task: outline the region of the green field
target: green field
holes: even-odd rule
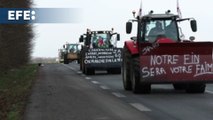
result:
[[[17,69],[13,69],[7,72],[0,72],[0,120],[22,120],[23,115],[24,111],[27,101],[27,99],[31,91],[32,84],[36,77],[38,67],[34,64],[30,64],[19,68]]]

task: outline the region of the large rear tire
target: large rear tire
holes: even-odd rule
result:
[[[79,60],[80,64],[80,70],[84,71],[83,70],[83,60],[81,59]]]
[[[67,54],[65,54],[64,57],[64,61],[63,62],[64,64],[68,64]]]
[[[125,90],[132,90],[131,75],[130,69],[131,71],[130,67],[131,59],[131,55],[127,48],[124,48],[123,57],[122,68],[122,72],[123,86]]]
[[[80,70],[82,70],[82,63],[80,61]]]
[[[136,56],[133,60],[133,63],[131,69],[134,69],[130,71],[132,71],[132,87],[133,93],[137,93],[135,94],[139,93],[148,94],[151,92],[151,84],[145,83],[140,82],[140,60],[138,55],[137,58]]]
[[[95,72],[94,68],[91,68],[85,67],[85,74],[87,75],[91,75],[95,74]]]
[[[133,93],[137,94],[140,93],[141,93],[141,89],[140,80],[138,77],[137,72],[136,74],[134,70],[130,70],[133,71],[132,74],[132,89]]]
[[[77,59],[77,63],[80,64],[80,59]]]
[[[86,64],[82,63],[82,71],[84,75],[86,71],[85,65]]]

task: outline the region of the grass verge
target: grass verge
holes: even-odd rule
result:
[[[24,111],[27,101],[28,96],[31,90],[32,84],[35,79],[37,71],[37,65],[33,64],[31,64],[18,68],[20,69],[13,69],[9,71],[4,73],[0,73],[0,120],[22,120]]]

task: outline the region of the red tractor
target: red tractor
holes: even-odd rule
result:
[[[176,15],[172,14],[168,11],[164,14],[153,14],[153,10],[150,13],[141,17],[138,17],[126,23],[126,32],[130,35],[132,28],[132,22],[137,22],[137,37],[132,37],[130,41],[125,41],[124,48],[122,68],[123,84],[125,90],[131,90],[135,93],[151,93],[151,84],[165,84],[163,83],[173,84],[174,88],[178,90],[181,89],[185,90],[190,93],[202,93],[205,91],[206,83],[210,83],[213,82],[213,42],[194,42],[194,37],[190,37],[190,40],[183,40],[178,37],[182,35],[181,28],[178,26],[180,22],[186,21],[186,20],[190,21],[191,28],[193,32],[196,32],[197,30],[196,20],[192,18],[186,18],[184,19],[180,18]]]

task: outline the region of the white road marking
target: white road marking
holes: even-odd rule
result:
[[[213,94],[213,91],[205,90],[206,93]]]
[[[77,72],[78,74],[82,74],[82,72],[80,71]]]
[[[110,89],[109,87],[105,86],[102,85],[102,86],[99,87],[105,90]]]
[[[87,80],[89,80],[93,78],[87,77],[84,78]]]
[[[99,84],[99,82],[97,81],[90,81],[94,84]]]
[[[144,112],[144,111],[148,112],[146,111],[151,111],[151,109],[147,108],[147,107],[139,103],[131,103],[129,104],[140,111]]]
[[[126,97],[126,96],[122,94],[117,92],[115,92],[111,93],[117,97],[122,98],[122,97]]]

